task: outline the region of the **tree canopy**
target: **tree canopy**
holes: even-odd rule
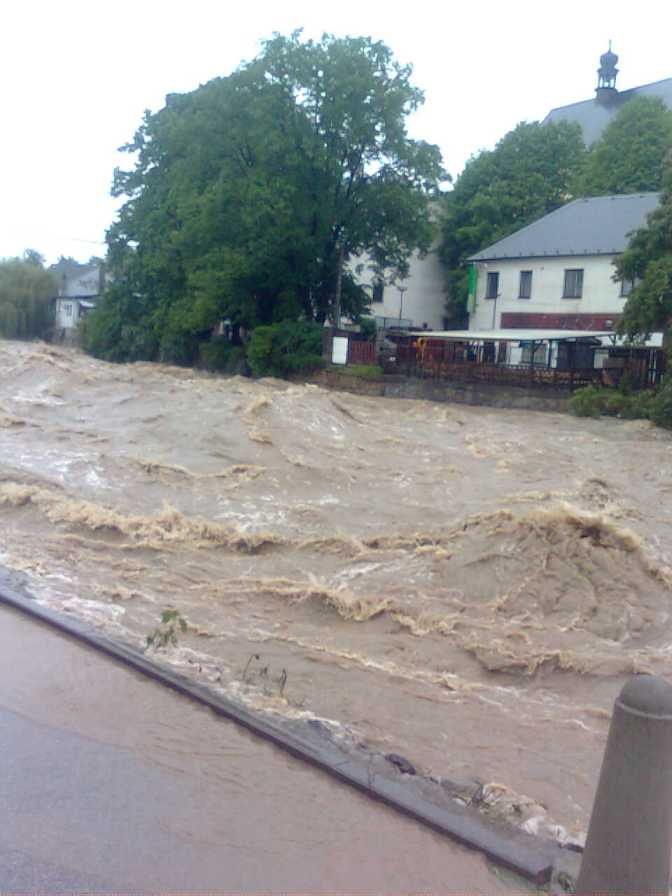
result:
[[[563,122],[545,125],[535,122],[520,124],[499,141],[493,150],[483,151],[469,160],[454,187],[445,197],[440,253],[446,272],[448,299],[447,313],[456,324],[464,316],[467,298],[467,258],[486,246],[506,236],[559,207],[571,198],[571,187],[586,152],[578,125]]]
[[[669,154],[666,162],[660,204],[649,216],[646,227],[640,229],[632,235],[627,250],[619,257],[616,267],[615,279],[632,281],[634,286],[626,302],[619,326],[620,331],[631,338],[645,336],[654,331],[663,330],[669,335],[672,319],[672,154]]]
[[[50,300],[56,295],[57,285],[51,273],[45,269],[42,256],[34,250],[28,249],[22,258],[10,258],[0,260],[0,335],[6,338],[33,338],[46,336],[52,321],[52,312]]]
[[[672,147],[672,113],[658,97],[635,97],[627,102],[604,130],[601,137],[587,153],[583,167],[576,180],[574,190],[577,195],[592,196],[656,191],[661,188],[665,158]]]
[[[95,354],[112,359],[154,358],[189,363],[197,335],[224,318],[248,328],[288,319],[324,320],[334,312],[340,268],[343,312],[357,316],[367,303],[347,260],[366,252],[377,267],[403,270],[413,249],[427,249],[432,239],[427,207],[444,177],[438,148],[408,137],[405,118],[423,102],[423,93],[411,84],[411,68],[395,61],[388,47],[371,39],[323,37],[319,42],[301,41],[299,32],[287,37],[276,35],[264,44],[261,54],[228,77],[214,79],[191,93],[168,96],[163,110],[147,114],[133,141],[124,148],[136,158],[132,170],[115,172],[113,194],[126,199],[108,235],[108,260],[112,284],[100,306],[87,321],[86,347]]]

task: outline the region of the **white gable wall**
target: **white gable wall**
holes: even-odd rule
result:
[[[442,329],[444,324],[445,308],[444,276],[441,264],[436,250],[432,250],[422,258],[415,252],[410,259],[408,277],[396,283],[385,283],[382,302],[371,302],[369,314],[376,317],[384,317],[398,320],[400,316],[401,295],[398,286],[406,287],[403,297],[402,320],[411,321],[411,326],[422,327],[425,322],[429,329]],[[364,258],[354,261],[353,268],[362,265],[363,269],[357,276],[362,285],[372,288],[375,277],[368,260]]]

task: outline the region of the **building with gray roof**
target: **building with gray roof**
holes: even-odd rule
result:
[[[476,253],[468,261],[475,262],[502,259],[585,256],[590,255],[617,255],[626,248],[629,234],[645,225],[648,214],[658,206],[660,193],[644,193],[576,199],[531,224]]]
[[[627,246],[630,233],[646,225],[647,217],[658,205],[660,193],[646,193],[577,199],[470,257],[473,268],[469,323],[469,330],[505,330],[510,329],[611,331],[615,328],[633,284],[617,280],[614,263]]]
[[[589,146],[599,139],[604,129],[618,113],[625,103],[636,97],[653,97],[662,100],[668,108],[672,111],[672,78],[666,79],[620,91],[616,87],[618,56],[612,52],[610,44],[609,51],[601,57],[598,72],[598,84],[593,98],[552,109],[544,120],[544,124],[565,121],[580,124],[585,144]]]

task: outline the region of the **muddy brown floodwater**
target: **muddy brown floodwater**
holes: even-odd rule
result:
[[[260,711],[291,718],[320,718],[337,738],[404,755],[428,775],[483,783],[481,801],[532,831],[561,840],[581,838],[586,827],[613,700],[628,675],[639,670],[666,675],[672,668],[672,507],[672,438],[647,423],[576,419],[569,416],[351,396],[272,380],[220,379],[181,369],[143,364],[112,366],[54,346],[0,342],[0,564],[24,572],[33,595],[47,606],[82,617],[115,637],[142,647],[166,607],[176,608],[189,624],[176,646],[154,652],[156,659]]]

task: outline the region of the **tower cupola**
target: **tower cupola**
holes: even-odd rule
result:
[[[608,102],[611,98],[617,94],[616,83],[618,72],[617,64],[619,57],[611,50],[611,41],[609,41],[609,50],[600,56],[600,66],[598,70],[598,83],[596,93],[597,99],[604,102]]]

